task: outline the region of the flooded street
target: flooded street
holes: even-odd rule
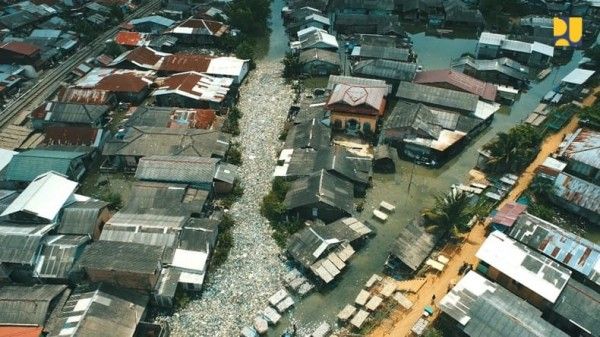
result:
[[[477,160],[477,150],[490,140],[499,132],[506,131],[518,122],[525,119],[529,113],[537,106],[541,97],[558,83],[566,74],[575,69],[582,56],[582,52],[576,52],[568,64],[553,70],[551,74],[542,81],[533,85],[527,93],[523,93],[520,98],[511,108],[509,113],[497,113],[491,126],[475,139],[459,154],[441,168],[433,169],[417,166],[405,161],[400,162],[397,173],[392,175],[376,174],[373,179],[373,188],[368,193],[362,219],[370,219],[372,211],[383,200],[398,206],[385,224],[372,221],[376,225],[377,233],[351,260],[349,266],[334,288],[310,295],[297,305],[291,313],[280,323],[278,331],[269,335],[279,337],[283,330],[290,325],[290,318],[300,327],[315,327],[319,322],[326,321],[331,324],[335,323],[337,313],[348,303],[353,302],[359,290],[373,273],[381,273],[389,248],[402,226],[419,213],[422,208],[431,205],[435,194],[446,191],[452,184],[462,182],[468,177],[469,170],[473,168]],[[448,68],[450,61],[467,52],[474,53],[477,40],[455,39],[441,39],[420,33],[412,35],[415,51],[418,55],[419,63],[427,70]]]

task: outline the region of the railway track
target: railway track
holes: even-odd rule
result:
[[[28,109],[40,104],[59,88],[60,84],[73,69],[88,58],[99,54],[104,49],[105,41],[113,37],[119,29],[117,25],[99,36],[87,45],[80,49],[65,61],[42,75],[36,84],[14,101],[9,104],[0,114],[0,129],[6,127],[13,119],[23,117],[23,114],[29,114]],[[145,4],[134,12],[124,18],[125,23],[132,19],[146,15],[159,8],[160,4],[160,0],[151,0]]]

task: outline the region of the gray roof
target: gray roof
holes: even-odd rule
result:
[[[238,176],[239,167],[235,165],[225,162],[221,162],[217,165],[217,169],[214,176],[214,180],[219,181],[225,182],[230,184],[234,183]]]
[[[558,155],[563,158],[570,161],[577,162],[590,166],[596,169],[600,169],[600,132],[591,129],[581,128],[567,137],[561,146]]]
[[[333,175],[324,170],[322,170],[308,177],[302,178],[292,182],[290,189],[285,198],[284,203],[288,209],[292,209],[312,205],[318,203],[323,203],[344,211],[350,215],[353,211],[353,187],[351,183]]]
[[[293,151],[287,172],[287,177],[298,177],[310,175],[323,169],[347,180],[355,183],[368,184],[370,180],[370,171],[366,172],[362,171],[363,166],[359,166],[355,161],[355,155],[340,147],[333,148],[329,147],[314,151],[310,149],[296,149]]]
[[[331,129],[322,124],[319,120],[314,118],[312,119],[293,126],[289,131],[285,143],[285,148],[290,149],[311,148],[316,150],[330,147]]]
[[[596,291],[572,279],[570,279],[559,297],[552,307],[552,311],[573,322],[584,329],[590,332],[592,336],[600,336],[600,319],[597,318],[600,311],[600,294]]]
[[[171,114],[177,108],[171,107],[145,106],[138,106],[132,115],[129,119],[126,124],[128,126],[137,126],[160,127],[166,127],[171,119]]]
[[[130,243],[107,241],[97,241],[88,246],[82,256],[79,263],[85,269],[89,269],[108,270],[126,272],[133,272],[149,274],[154,274],[159,267],[159,264],[163,257],[164,247],[147,245],[136,243]]]
[[[62,309],[59,321],[55,330],[50,332],[50,337],[129,337],[133,336],[137,326],[144,314],[149,300],[148,295],[125,289],[111,287],[107,285],[91,287],[77,287]]]
[[[418,269],[429,256],[433,250],[438,240],[434,235],[427,232],[423,224],[423,219],[419,217],[410,221],[409,223],[403,226],[398,236],[392,245],[390,251],[391,255],[398,259],[404,264],[414,271]]]
[[[207,246],[212,250],[216,243],[218,233],[219,221],[214,219],[204,218],[191,218],[180,233],[178,248],[187,250],[198,251],[206,251]]]
[[[451,63],[451,68],[455,68],[468,66],[478,71],[496,71],[515,79],[522,81],[528,80],[529,74],[529,68],[511,59],[505,57],[491,60],[475,59],[469,56],[465,56],[456,60]]]
[[[79,257],[83,250],[83,246],[91,240],[88,235],[59,235],[57,236],[49,236],[44,244],[41,256],[36,267],[36,271],[41,278],[50,278],[67,279],[76,261]]]
[[[363,58],[381,59],[388,60],[397,61],[401,61],[405,62],[408,61],[410,54],[410,49],[380,46],[362,45],[357,47],[357,51],[356,55],[353,52],[352,56],[356,56]]]
[[[121,226],[105,225],[100,237],[100,241],[110,241],[128,243],[138,243],[152,246],[167,247],[174,247],[179,233],[179,229],[171,227],[160,228],[154,227],[132,226]],[[140,215],[133,214],[133,219]]]
[[[484,19],[482,14],[479,9],[472,9],[466,4],[460,0],[445,0],[443,4],[444,8],[445,16],[445,20],[451,22],[465,23],[476,24],[485,24]]]
[[[432,109],[424,104],[399,101],[385,121],[382,129],[409,128],[422,137],[437,139],[443,129],[468,133],[480,123],[479,119],[452,112]]]
[[[326,50],[315,48],[304,50],[299,53],[299,61],[303,64],[311,62],[317,60],[339,66],[341,64],[338,53]]]
[[[51,122],[62,123],[81,123],[83,124],[96,123],[109,112],[110,107],[105,105],[90,105],[75,103],[49,102],[44,105],[44,109],[46,112],[46,119]]]
[[[304,267],[308,268],[319,259],[327,255],[329,251],[343,242],[350,243],[368,234],[367,232],[360,233],[356,231],[349,225],[347,220],[352,218],[345,218],[326,225],[320,221],[313,223],[291,236],[288,240],[286,248],[287,252],[297,261],[301,263]]]
[[[400,82],[396,96],[401,99],[450,109],[463,111],[474,112],[476,109],[478,102],[478,96],[468,93],[447,89],[406,82]]]
[[[513,238],[567,266],[583,275],[591,281],[600,286],[600,246],[586,239],[576,235],[540,218],[526,213],[520,215],[511,230],[509,235]]]
[[[195,156],[207,157],[216,156],[223,157],[229,146],[230,135],[219,131],[212,130],[148,127],[131,127],[122,133],[118,133],[110,140],[106,143],[102,154],[108,156],[114,155],[133,156],[170,155]]]
[[[352,71],[353,75],[371,77],[375,77],[383,79],[401,81],[412,81],[416,75],[417,66],[415,63],[411,63],[380,59],[379,59],[360,61],[353,66]]]
[[[412,103],[399,101],[396,105],[391,113],[385,121],[383,129],[408,128],[412,129],[415,133],[428,138],[437,139],[440,135],[442,129],[437,120],[435,113],[428,107],[420,103]]]
[[[347,9],[354,9],[377,10],[390,11],[394,10],[395,4],[394,0],[334,0],[333,4],[336,8]]]
[[[388,88],[388,86],[384,80],[364,78],[351,76],[335,75],[330,75],[328,80],[327,89],[332,90],[339,84],[344,84],[352,86],[378,87]]]
[[[103,201],[91,199],[87,201],[77,201],[63,208],[63,212],[56,232],[63,234],[73,234],[92,235],[99,216],[101,211],[108,206],[108,203]]]
[[[152,15],[131,20],[129,23],[133,25],[149,23],[151,23],[164,26],[165,28],[169,28],[171,26],[176,22],[168,18],[156,15]]]
[[[60,295],[67,289],[67,285],[55,285],[37,284],[32,286],[10,285],[0,287],[0,306],[3,310],[0,310],[0,325],[31,325],[44,326],[51,310],[51,302]]]
[[[203,184],[211,184],[215,175],[219,159],[193,156],[149,156],[143,158],[139,161],[135,176],[138,180],[144,180],[164,182],[183,183],[192,185]]]
[[[470,271],[438,304],[441,310],[459,323],[457,327],[462,329],[467,336],[474,337],[566,337],[569,336],[540,317],[542,312],[504,288],[486,279],[474,271]]]
[[[600,186],[566,173],[560,172],[554,182],[554,187],[553,191],[555,195],[581,208],[597,214],[600,213]]]
[[[10,263],[32,265],[41,248],[42,235],[28,235],[13,233],[2,233],[0,236],[0,256],[0,263]]]
[[[143,223],[156,221],[152,216],[169,216],[175,219],[188,215],[193,212],[199,212],[205,204],[209,192],[197,189],[189,188],[185,185],[179,184],[151,182],[137,182],[133,185],[130,199],[126,202],[126,207],[119,212],[132,214],[133,223]],[[118,220],[114,217],[108,223],[114,223]],[[139,215],[136,220],[135,214]],[[180,223],[177,219],[175,223]],[[160,221],[166,221],[164,218]]]

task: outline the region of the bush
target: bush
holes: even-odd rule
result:
[[[292,52],[287,52],[282,62],[284,65],[283,76],[290,79],[297,78],[302,72],[302,65],[299,59],[299,55]]]
[[[118,210],[122,208],[122,198],[120,194],[115,192],[112,192],[108,191],[101,196],[100,199],[105,201],[109,203],[109,207],[114,210]]]
[[[232,205],[241,198],[244,192],[244,190],[240,183],[240,182],[237,178],[234,182],[232,191],[224,198],[223,199],[222,203],[224,208],[231,208]]]
[[[238,108],[234,107],[232,108],[231,108],[228,114],[223,126],[222,131],[225,132],[232,134],[236,136],[240,134],[239,121],[239,120],[242,116],[241,112]]]
[[[242,162],[242,158],[241,147],[239,142],[232,142],[229,147],[226,153],[224,158],[225,162],[235,165],[241,166]]]
[[[223,218],[219,224],[219,228],[218,241],[211,260],[211,264],[213,267],[217,267],[221,265],[226,261],[230,251],[233,246],[234,240],[231,231],[235,224],[235,222],[229,214],[225,214]]]

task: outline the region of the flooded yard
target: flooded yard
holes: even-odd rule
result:
[[[451,184],[463,182],[467,179],[469,170],[474,167],[477,160],[477,150],[494,137],[498,132],[505,131],[524,119],[538,104],[541,97],[548,91],[558,84],[561,78],[576,67],[582,56],[582,52],[576,52],[569,63],[552,71],[543,81],[533,84],[527,93],[523,93],[518,101],[509,109],[504,109],[496,115],[492,125],[475,139],[458,155],[440,168],[433,169],[420,166],[404,161],[399,162],[397,173],[389,175],[375,174],[373,180],[373,188],[368,192],[362,217],[363,220],[371,220],[372,211],[383,199],[397,206],[396,210],[384,224],[374,221],[370,222],[376,226],[377,234],[351,260],[348,268],[337,283],[330,289],[312,294],[296,305],[293,310],[270,336],[278,336],[294,322],[300,327],[314,327],[324,320],[333,325],[337,313],[348,303],[353,302],[358,291],[373,273],[381,273],[388,254],[389,247],[397,236],[401,227],[418,214],[422,208],[431,205],[435,194],[447,191]],[[419,33],[411,35],[419,62],[425,70],[448,68],[450,61],[468,52],[474,53],[477,40],[470,39],[444,39]]]

